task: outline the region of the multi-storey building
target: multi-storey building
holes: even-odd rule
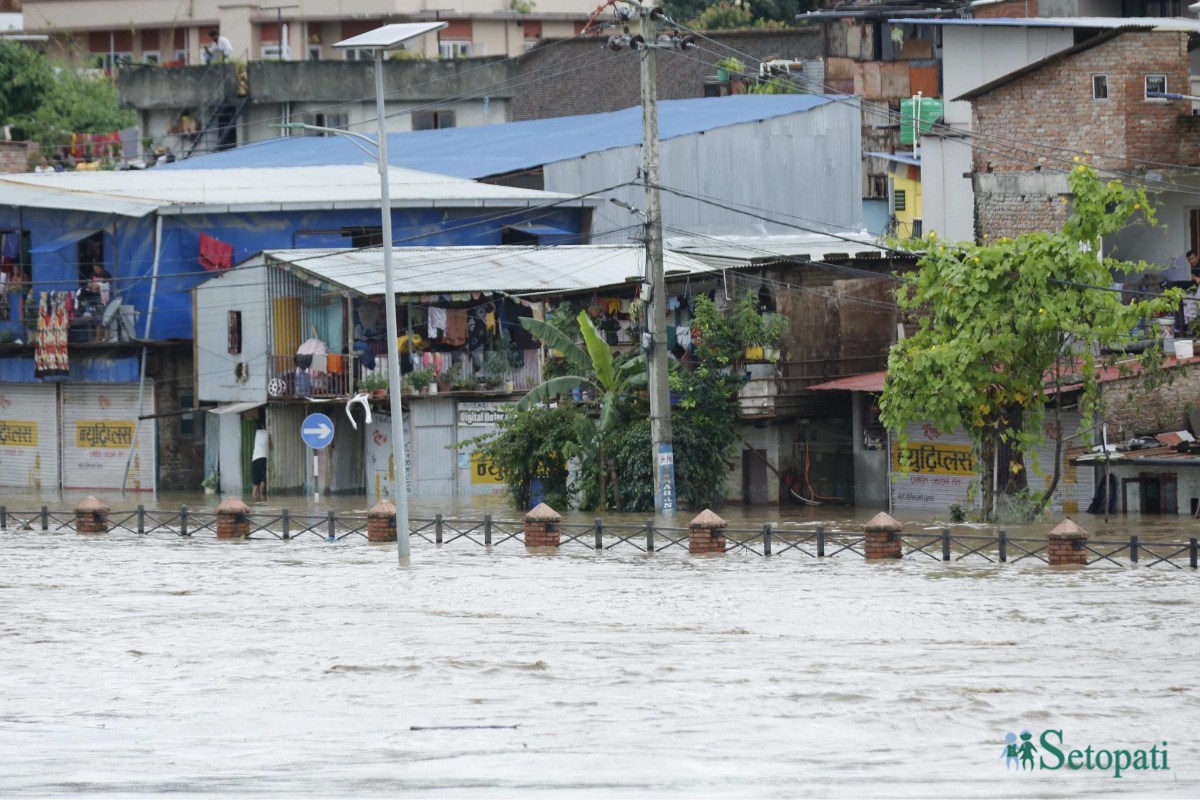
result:
[[[152,0],[26,0],[23,4],[26,32],[50,36],[51,47],[104,67],[120,60],[147,63],[201,64],[201,47],[209,41],[208,31],[215,27],[231,42],[235,58],[243,60],[356,60],[367,56],[366,52],[333,50],[332,44],[391,22],[443,20],[449,23],[436,37],[425,37],[412,45],[424,56],[448,58],[519,54],[542,38],[570,37],[582,27],[596,4],[591,0],[460,0],[452,3],[427,4],[411,0],[346,0],[336,3],[308,0],[275,4],[214,0],[191,0],[182,4]]]

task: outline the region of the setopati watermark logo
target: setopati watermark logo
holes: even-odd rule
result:
[[[1064,732],[1058,729],[1045,729],[1034,744],[1034,735],[1027,729],[1018,734],[1010,732],[1005,735],[1005,746],[1001,755],[1007,769],[1056,771],[1064,769],[1108,772],[1116,779],[1129,772],[1169,770],[1167,741],[1143,749],[1125,748],[1097,748],[1090,744],[1081,749],[1064,743]]]

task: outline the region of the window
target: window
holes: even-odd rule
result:
[[[439,56],[444,59],[458,59],[471,57],[473,48],[471,41],[439,41]]]
[[[897,212],[906,210],[906,191],[904,190],[898,189],[894,191],[894,207]]]
[[[265,60],[280,60],[282,51],[279,43],[275,42],[264,43],[261,48],[261,57]]]
[[[348,113],[318,113],[304,114],[304,120],[306,124],[327,128],[342,130],[348,130]],[[336,134],[320,131],[306,131],[304,135],[313,136],[330,136]]]
[[[192,412],[179,415],[179,434],[181,438],[195,439],[202,435],[200,421],[203,415]],[[177,403],[180,410],[195,408],[194,392],[180,392],[177,396]]]
[[[144,51],[142,57],[145,64],[157,65],[160,63],[161,55],[159,51]]]
[[[105,267],[104,236],[103,232],[97,232],[79,241],[77,248],[79,278],[81,287],[98,275],[102,277],[108,275]],[[100,273],[96,271],[95,267],[100,267]]]
[[[132,52],[127,52],[117,51],[119,52],[96,54],[94,57],[94,64],[96,68],[110,71],[116,67],[132,62],[133,58]]]
[[[178,62],[187,63],[189,56],[188,50],[185,48],[174,50],[174,59]]]
[[[322,46],[319,44],[313,44],[308,46],[308,54],[309,60],[320,61],[322,56]]]
[[[383,240],[382,231],[382,227],[378,226],[372,227],[343,227],[340,232],[345,237],[349,238],[351,242],[351,246],[355,248],[374,247],[382,246]]]
[[[1149,74],[1145,76],[1145,93],[1146,99],[1165,99],[1163,98],[1152,97],[1152,93],[1164,94],[1168,91],[1167,86],[1167,76],[1164,74]]]
[[[240,354],[242,351],[242,312],[232,310],[228,312],[227,331],[227,339],[228,343],[227,352],[230,354]]]
[[[1107,74],[1094,74],[1092,77],[1092,91],[1093,99],[1098,100],[1108,99]]]
[[[413,130],[425,130],[449,128],[455,127],[455,111],[424,111],[412,113],[412,124]]]

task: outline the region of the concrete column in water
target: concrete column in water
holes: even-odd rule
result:
[[[75,508],[75,520],[76,532],[86,534],[104,533],[108,531],[108,516],[110,509],[107,505],[93,495],[89,495]]]
[[[709,509],[705,509],[689,522],[688,533],[688,546],[690,554],[715,553],[726,553],[726,541],[725,530],[728,523]]]
[[[1048,563],[1052,566],[1072,565],[1083,566],[1087,564],[1087,552],[1086,547],[1089,537],[1088,532],[1068,518],[1059,523],[1048,535]]]
[[[382,499],[368,510],[367,519],[367,537],[369,542],[383,543],[396,541],[397,536],[396,507],[390,500]]]
[[[901,523],[886,513],[880,512],[864,525],[864,552],[866,560],[897,559],[902,558],[901,545],[899,534],[904,527]]]
[[[216,513],[216,533],[218,539],[228,539],[243,538],[249,535],[249,522],[248,515],[251,509],[239,498],[229,497],[218,506]]]
[[[561,520],[561,515],[545,503],[539,503],[536,507],[527,513],[524,518],[524,533],[525,545],[527,549],[547,547],[556,548],[560,546],[560,537],[559,524]]]

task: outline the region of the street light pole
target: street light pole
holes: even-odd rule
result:
[[[392,248],[393,244],[383,86],[383,48],[377,48],[374,53],[379,172],[381,180],[381,219],[385,285],[385,305],[390,408],[393,469],[392,495],[396,510],[397,534],[397,555],[402,564],[408,562],[410,555],[410,538],[406,452],[401,399],[401,377],[398,348],[398,330]]]
[[[391,493],[396,510],[397,554],[402,565],[408,563],[410,556],[410,537],[405,436],[403,424],[401,395],[402,379],[399,364],[398,337],[392,245],[392,233],[386,135],[383,129],[382,59],[382,51],[376,51],[376,65],[377,111],[380,129],[377,143],[360,133],[301,123],[289,123],[272,127],[319,131],[348,137],[375,145],[381,184],[381,228],[385,283],[385,309],[387,338],[387,367],[389,384],[390,424],[392,448]]]

